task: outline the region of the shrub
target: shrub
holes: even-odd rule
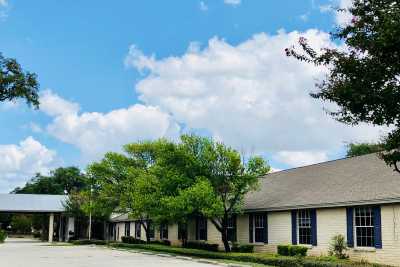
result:
[[[0,243],[3,243],[7,237],[7,233],[3,230],[0,229]]]
[[[348,257],[345,252],[347,249],[346,241],[344,236],[339,234],[332,237],[332,238],[329,249],[329,254],[334,256],[340,259],[344,259]]]
[[[233,243],[231,249],[232,252],[250,253],[252,253],[254,252],[254,245],[248,244],[242,244],[242,245],[237,243]]]
[[[277,247],[277,251],[279,255],[285,256],[289,256],[289,245],[278,245]]]
[[[308,248],[303,246],[291,245],[278,245],[277,250],[278,250],[278,254],[284,256],[303,256],[303,257],[307,255]]]
[[[123,236],[122,235],[121,240],[123,243],[132,244],[143,244],[147,242],[140,239],[137,239],[131,236]]]
[[[218,251],[218,244],[212,244],[204,242],[189,242],[191,241],[187,242],[186,243],[184,247],[187,248],[198,249],[210,251]]]

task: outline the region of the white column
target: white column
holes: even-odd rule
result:
[[[75,224],[74,217],[68,217],[67,230],[67,234],[66,238],[67,237],[66,241],[69,241],[70,236],[71,237],[69,233],[70,231],[74,233],[75,235],[75,230],[74,228]]]
[[[49,236],[48,240],[49,242],[53,242],[54,228],[54,214],[52,213],[50,213],[49,220]]]

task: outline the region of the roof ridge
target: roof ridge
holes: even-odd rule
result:
[[[269,175],[278,173],[291,171],[303,168],[311,167],[313,166],[326,164],[338,161],[347,160],[363,157],[370,156],[373,154],[377,154],[380,152],[374,152],[376,153],[371,153],[357,156],[347,157],[340,158],[326,161],[320,162],[302,166],[294,167],[278,171],[269,173],[265,175],[262,177],[260,178],[263,178]]]

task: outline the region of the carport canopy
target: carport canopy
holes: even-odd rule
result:
[[[29,194],[0,194],[0,212],[6,212],[15,213],[19,212],[24,213],[58,213],[66,211],[64,205],[67,200],[67,195],[51,195]]]
[[[0,194],[0,212],[15,213],[49,213],[49,242],[53,242],[54,224],[54,213],[60,213],[65,212],[65,204],[68,197],[65,195],[51,195],[29,194]]]

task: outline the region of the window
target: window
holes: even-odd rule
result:
[[[149,237],[150,239],[154,239],[155,237],[155,231],[154,224],[150,221],[148,221],[147,224]]]
[[[125,222],[125,236],[130,236],[130,222]]]
[[[141,223],[138,221],[136,221],[135,224],[135,237],[136,239],[140,239],[141,237]]]
[[[168,225],[166,224],[161,224],[160,229],[160,239],[168,239]]]
[[[355,208],[355,227],[356,241],[356,245],[359,247],[373,247],[375,246],[374,235],[374,216],[373,209],[370,207],[357,207],[359,208]]]
[[[253,218],[254,226],[254,240],[256,243],[259,242],[264,242],[265,240],[265,216],[261,214],[255,214]]]
[[[227,235],[228,241],[234,242],[235,240],[236,242],[236,216],[233,216],[229,218],[227,222]]]
[[[312,244],[312,232],[311,219],[311,215],[310,210],[299,210],[297,214],[298,234],[299,245],[300,244]]]
[[[181,240],[187,240],[187,224],[185,223],[178,223],[178,239]]]
[[[207,219],[201,216],[199,216],[198,218],[197,216],[196,227],[196,239],[199,240],[207,240]]]

